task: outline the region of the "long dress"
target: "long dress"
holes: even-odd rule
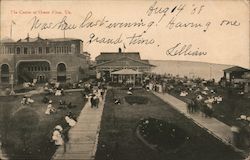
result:
[[[45,110],[45,114],[49,115],[51,113],[52,109],[52,105],[50,103],[47,107],[46,112]]]
[[[53,133],[52,140],[54,140],[55,145],[63,145],[64,143],[61,133],[57,130],[56,129]]]

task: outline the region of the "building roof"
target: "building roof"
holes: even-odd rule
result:
[[[28,36],[24,39],[20,39],[16,42],[29,42],[44,41],[56,42],[71,41],[76,40],[83,41],[81,39],[69,38],[58,38],[44,39],[39,36],[34,38],[32,38]]]
[[[140,60],[141,58],[139,52],[101,52],[100,55],[99,55],[94,59],[97,60],[108,61],[121,58],[122,57],[129,57],[136,60]]]
[[[1,39],[1,43],[3,43],[14,42],[14,40],[8,37],[4,37],[6,38]]]
[[[226,72],[230,72],[228,73],[235,72],[243,72],[248,71],[250,70],[242,67],[237,66],[233,66],[233,67],[228,68],[223,71]]]
[[[130,69],[122,69],[117,71],[111,72],[111,74],[122,75],[131,75],[140,74],[144,74],[141,72]]]
[[[55,38],[51,39],[47,39],[50,41],[72,41],[76,40],[83,41],[81,39],[71,38]]]
[[[100,63],[95,65],[94,67],[105,65],[116,61],[119,60],[124,59],[125,58],[135,62],[137,62],[141,64],[153,67],[156,67],[148,62],[150,61],[144,60],[139,60],[141,59],[137,60],[126,56],[121,56],[120,58],[114,59]]]

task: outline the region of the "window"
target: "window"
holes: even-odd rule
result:
[[[10,53],[13,53],[13,49],[14,48],[10,47]]]
[[[44,69],[43,65],[42,67],[41,65],[41,71],[45,70]]]
[[[21,51],[20,47],[17,47],[16,52],[16,54],[20,54],[21,52]]]
[[[46,47],[46,54],[50,53],[50,48],[48,47]]]
[[[64,48],[64,53],[67,53],[67,47],[66,46],[62,47]]]
[[[33,66],[31,66],[31,70],[33,73]]]
[[[6,54],[10,53],[9,52],[9,48],[7,46],[6,48]]]
[[[28,52],[28,48],[26,47],[24,47],[24,54],[27,54]]]
[[[5,48],[7,47],[2,47],[2,53],[5,54]]]
[[[76,45],[75,44],[71,44],[71,53],[75,53],[76,51]]]
[[[59,47],[59,53],[61,53],[61,47]]]
[[[38,66],[38,71],[40,71],[40,66]]]
[[[42,47],[39,47],[38,49],[38,53],[41,54],[42,54]]]
[[[28,71],[30,71],[30,67],[28,67]]]
[[[70,53],[71,51],[71,50],[70,46],[67,46],[67,53]]]
[[[37,71],[37,67],[35,65],[34,70],[35,71]]]
[[[36,47],[35,49],[35,54],[39,53],[38,52],[38,49]]]

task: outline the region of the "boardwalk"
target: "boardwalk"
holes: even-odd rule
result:
[[[196,114],[191,114],[187,112],[187,104],[184,102],[166,93],[165,94],[154,92],[153,93],[164,101],[169,104],[177,110],[193,121],[195,123],[206,130],[209,133],[215,137],[220,140],[224,143],[228,145],[231,145],[236,151],[240,151],[232,145],[232,136],[231,127],[214,118],[208,118],[204,117],[200,114],[194,113]]]
[[[98,141],[98,137],[99,135],[101,118],[104,104],[105,100],[105,97],[104,100],[100,100],[99,108],[98,109],[90,107],[90,102],[88,101],[81,112],[79,116],[77,124],[72,128],[70,129],[69,134],[69,140],[66,145],[66,152],[64,152],[64,147],[62,146],[58,148],[52,159],[57,160],[68,160],[72,159],[77,160],[91,160],[95,158],[95,154]]]
[[[2,147],[2,142],[0,140],[0,160],[8,160],[7,155]]]

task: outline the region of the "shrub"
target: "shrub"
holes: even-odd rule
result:
[[[125,98],[126,102],[130,104],[130,105],[137,104],[147,104],[148,102],[148,98],[146,97],[139,96],[135,96],[131,95],[133,96],[126,96]]]
[[[144,139],[149,143],[157,146],[167,151],[171,150],[176,149],[182,145],[185,141],[189,139],[189,137],[185,131],[179,127],[172,123],[167,122],[165,121],[152,118],[147,118],[149,119],[144,119],[140,121],[138,125],[139,129],[139,132]]]

